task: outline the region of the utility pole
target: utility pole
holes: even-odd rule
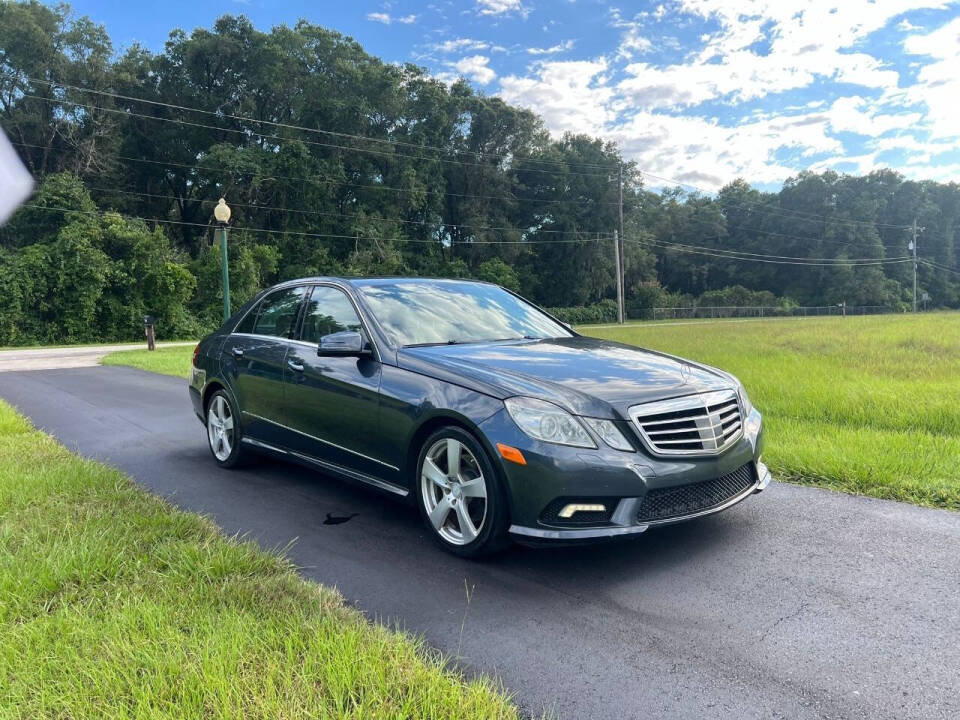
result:
[[[913,253],[913,310],[915,314],[917,311],[917,269],[918,265],[917,260],[917,234],[918,234],[916,217],[915,216],[912,226],[912,241],[911,245]]]
[[[924,231],[925,227],[918,227],[916,216],[912,224],[912,239],[909,244],[908,249],[912,250],[913,256],[913,311],[917,313],[917,285],[918,263],[918,234]]]
[[[618,313],[617,320],[619,324],[623,324],[624,320],[624,296],[623,279],[620,249],[620,241],[619,234],[616,230],[614,233],[614,249],[616,273],[616,284]]]
[[[618,166],[618,193],[619,197],[618,206],[619,217],[617,239],[617,267],[619,296],[619,323],[623,324],[625,319],[624,304],[625,267],[623,250],[624,236],[623,201],[623,166],[621,161]]]

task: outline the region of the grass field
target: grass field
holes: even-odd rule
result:
[[[641,323],[622,327],[598,326],[581,328],[584,333],[672,353],[717,366],[736,374],[745,384],[753,402],[764,413],[767,443],[765,458],[778,479],[815,484],[854,493],[960,510],[960,313],[703,322]],[[108,357],[108,362],[187,376],[192,349],[184,347],[152,352],[118,353]]]
[[[179,511],[137,487],[118,470],[74,456],[0,401],[0,716],[7,718],[292,718],[517,718],[515,707],[486,680],[464,680],[410,637],[370,623],[335,593],[299,578],[288,562],[249,543],[223,537],[209,520]]]

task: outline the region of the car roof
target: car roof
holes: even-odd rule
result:
[[[311,276],[284,281],[271,287],[282,287],[299,284],[329,282],[353,286],[362,285],[376,285],[391,284],[401,282],[421,282],[442,283],[451,282],[479,284],[492,284],[484,281],[467,278],[452,278],[409,276]]]

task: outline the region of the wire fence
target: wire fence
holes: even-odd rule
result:
[[[630,320],[671,320],[694,319],[734,318],[793,317],[839,316],[854,315],[871,315],[898,312],[888,306],[878,305],[845,306],[841,305],[827,305],[823,306],[728,306],[662,307],[648,308],[631,314]]]

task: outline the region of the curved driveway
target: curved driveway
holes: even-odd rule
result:
[[[124,368],[95,368],[0,373],[0,394],[72,449],[119,466],[147,487],[187,509],[210,514],[228,533],[246,533],[268,547],[292,546],[291,555],[306,576],[335,587],[374,618],[418,633],[467,667],[498,675],[529,712],[551,711],[563,718],[960,718],[960,514],[780,484],[718,516],[649,532],[632,541],[584,548],[518,549],[479,564],[456,559],[437,549],[421,527],[414,510],[380,495],[292,466],[267,461],[235,473],[214,468],[201,426],[192,414],[184,381]]]

